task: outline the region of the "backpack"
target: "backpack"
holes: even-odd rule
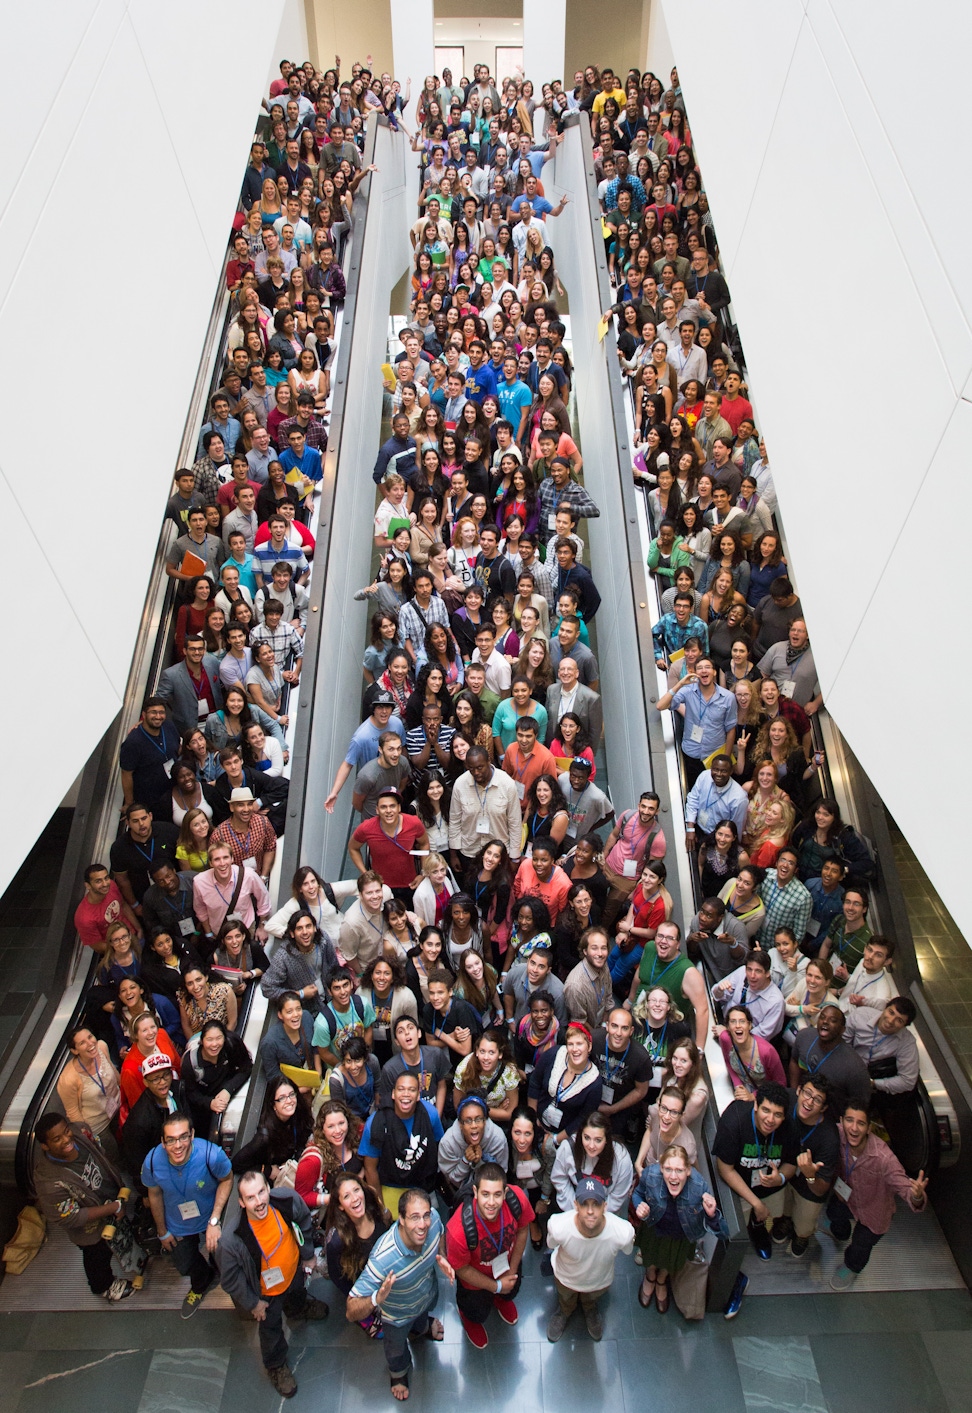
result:
[[[319,1014],[324,1017],[327,1023],[332,1044],[334,1042],[341,1027],[333,1008],[328,1004],[321,1004]],[[364,1024],[364,1005],[357,993],[353,993],[351,999],[352,1009],[360,1021]]]
[[[473,1208],[473,1198],[471,1192],[463,1201],[461,1209],[461,1219],[464,1238],[471,1255],[475,1253],[481,1244],[477,1223]],[[522,1212],[522,1206],[517,1195],[511,1187],[507,1187],[504,1199],[506,1205],[515,1222],[519,1222]]]

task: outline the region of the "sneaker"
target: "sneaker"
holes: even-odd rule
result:
[[[122,1279],[115,1279],[107,1291],[102,1292],[103,1298],[110,1303],[117,1303],[127,1298],[133,1294],[135,1288],[132,1282]]]
[[[588,1332],[591,1338],[595,1341],[600,1341],[603,1335],[603,1320],[598,1306],[595,1304],[585,1310],[585,1319]]]
[[[301,1320],[313,1321],[326,1319],[330,1313],[328,1304],[324,1301],[312,1297],[308,1297],[301,1311],[293,1318]]]
[[[293,1374],[288,1366],[286,1364],[267,1369],[267,1374],[270,1381],[279,1395],[283,1398],[291,1398],[296,1394],[298,1386]]]
[[[831,1278],[829,1283],[831,1288],[837,1291],[848,1290],[853,1286],[857,1278],[858,1273],[850,1271],[846,1266],[842,1264],[837,1269]]]
[[[564,1334],[569,1317],[565,1315],[562,1311],[558,1309],[548,1322],[546,1334],[548,1341],[553,1343],[559,1341]]]
[[[183,1301],[181,1312],[182,1319],[189,1319],[196,1313],[204,1299],[207,1292],[196,1292],[190,1289]]]
[[[512,1326],[517,1324],[518,1320],[518,1311],[515,1303],[511,1300],[497,1295],[494,1299],[494,1307],[502,1320],[508,1325]]]
[[[749,1282],[748,1276],[741,1271],[737,1275],[731,1294],[724,1311],[724,1318],[729,1321],[739,1315],[743,1297]]]
[[[783,1216],[774,1220],[771,1232],[772,1243],[779,1245],[787,1244],[794,1235],[794,1229],[791,1219]]]
[[[799,1237],[794,1235],[791,1241],[789,1250],[792,1257],[799,1259],[806,1255],[809,1245],[809,1237]]]
[[[489,1342],[488,1333],[483,1325],[472,1321],[460,1313],[460,1320],[465,1333],[474,1347],[481,1350],[486,1348]]]
[[[763,1223],[750,1223],[749,1228],[750,1239],[760,1259],[767,1261],[772,1258],[772,1242],[769,1233]]]

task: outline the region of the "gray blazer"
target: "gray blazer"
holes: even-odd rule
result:
[[[602,734],[603,722],[602,702],[600,695],[579,683],[576,693],[573,710],[580,719],[591,740],[592,748],[596,751]],[[548,688],[546,696],[546,707],[548,714],[548,723],[546,743],[548,747],[556,735],[560,712],[560,705],[562,689],[558,680]]]
[[[198,712],[198,700],[185,662],[180,662],[163,671],[157,693],[168,705],[173,723],[180,732],[184,733],[197,725],[203,726],[206,718],[200,719]],[[223,704],[223,696],[219,676],[219,660],[212,653],[205,653],[202,665],[212,683],[216,709],[220,709]]]

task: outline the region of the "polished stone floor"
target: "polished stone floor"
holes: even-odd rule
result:
[[[464,1340],[453,1302],[443,1283],[444,1344],[417,1346],[411,1405],[419,1409],[498,1413],[508,1409],[587,1413],[603,1408],[637,1413],[690,1408],[696,1413],[751,1413],[752,1409],[811,1413],[968,1413],[972,1408],[972,1301],[967,1291],[951,1289],[879,1293],[770,1295],[747,1298],[735,1322],[712,1316],[688,1326],[672,1307],[665,1316],[637,1307],[638,1270],[630,1263],[619,1263],[618,1277],[605,1303],[605,1336],[599,1345],[592,1344],[578,1314],[557,1346],[546,1343],[544,1325],[554,1306],[552,1283],[540,1275],[537,1257],[529,1250],[517,1328],[490,1321],[490,1347],[479,1353]],[[284,1406],[261,1372],[255,1326],[229,1310],[205,1308],[187,1323],[173,1310],[139,1310],[137,1295],[122,1306],[96,1313],[6,1313],[0,1319],[0,1413],[277,1413]],[[300,1391],[287,1407],[319,1413],[350,1413],[392,1406],[381,1350],[343,1320],[337,1294],[323,1281],[315,1292],[331,1300],[332,1316],[322,1324],[295,1326],[290,1344]]]

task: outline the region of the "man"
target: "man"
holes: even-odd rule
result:
[[[503,360],[502,370],[503,376],[502,381],[497,382],[496,395],[502,418],[508,421],[514,429],[515,440],[519,442],[522,437],[532,400],[531,390],[518,376],[518,366],[516,357],[508,354]]]
[[[414,470],[416,443],[409,433],[409,417],[402,413],[397,413],[392,419],[392,436],[383,444],[379,450],[373,470],[373,479],[376,485],[380,484],[388,471],[394,471],[403,475]]]
[[[734,505],[742,485],[742,471],[730,460],[733,443],[733,436],[718,435],[713,439],[712,456],[704,469],[713,481],[713,487],[724,488],[728,493],[730,502]],[[720,514],[719,525],[732,524],[732,520],[724,514]]]
[[[348,848],[349,857],[359,873],[364,874],[366,870],[362,853],[362,846],[368,846],[372,869],[377,871],[396,897],[411,908],[413,891],[421,883],[423,875],[417,861],[429,852],[428,834],[420,819],[412,814],[403,814],[400,794],[395,788],[384,787],[378,796],[376,817],[363,821],[353,832]]]
[[[272,910],[269,894],[259,875],[252,869],[234,864],[232,851],[228,844],[218,842],[209,852],[209,868],[195,875],[193,889],[195,914],[208,936],[215,937],[227,915],[231,913],[240,916],[248,928],[254,928],[257,941],[265,942],[268,934],[264,925]]]
[[[698,833],[706,840],[711,838],[720,822],[727,820],[734,822],[740,838],[744,830],[749,799],[744,790],[731,776],[732,764],[729,755],[719,754],[713,760],[710,768],[700,773],[688,795],[685,807],[685,846],[690,853],[695,849]]]
[[[502,761],[502,768],[514,781],[521,807],[525,810],[527,793],[538,777],[543,774],[557,776],[556,762],[550,751],[537,741],[538,721],[533,715],[517,719],[516,740],[505,750]]]
[[[712,988],[712,999],[722,1005],[723,1015],[731,1005],[744,1005],[749,1010],[754,1034],[770,1041],[780,1033],[785,1019],[785,1004],[782,993],[772,980],[769,958],[765,952],[755,951],[749,955],[744,965],[738,967]]]
[[[540,838],[534,841],[532,856],[521,861],[513,885],[514,909],[522,897],[538,897],[544,902],[550,914],[551,927],[555,927],[564,908],[571,885],[568,876],[556,863],[557,848],[549,838]]]
[[[691,787],[702,773],[706,759],[715,752],[731,756],[736,734],[737,704],[733,694],[717,685],[715,665],[710,657],[701,657],[697,662],[695,672],[686,677],[674,692],[669,691],[657,699],[656,710],[661,711],[670,708],[682,715],[684,721],[682,749],[687,779]]]
[[[226,587],[230,587],[223,576],[227,567],[231,570],[236,570],[238,577],[238,587],[252,598],[256,591],[256,579],[253,569],[253,557],[246,549],[243,535],[232,532],[229,537],[228,553],[220,572],[222,581]]]
[[[218,1244],[221,1285],[239,1308],[250,1313],[258,1323],[261,1358],[271,1383],[283,1399],[294,1396],[298,1385],[287,1363],[289,1348],[283,1325],[284,1314],[290,1320],[322,1320],[330,1313],[326,1303],[308,1296],[305,1281],[314,1269],[313,1258],[315,1226],[304,1200],[289,1187],[269,1188],[262,1173],[250,1171],[240,1177],[238,1187],[239,1212],[229,1219]]]
[[[245,786],[232,789],[230,797],[230,817],[215,829],[210,838],[210,852],[214,843],[229,846],[234,863],[253,870],[267,885],[276,855],[277,839],[274,830],[266,816],[258,811],[255,797],[251,789]]]
[[[826,1111],[832,1095],[832,1082],[825,1074],[805,1077],[792,1099],[784,1129],[785,1158],[795,1164],[794,1175],[782,1191],[782,1211],[774,1214],[771,1229],[772,1242],[778,1246],[789,1242],[789,1254],[798,1259],[805,1256],[836,1175],[839,1161],[839,1141],[837,1127]]]
[[[471,1053],[474,1041],[483,1030],[477,1013],[469,1003],[453,995],[454,977],[450,971],[441,966],[428,975],[429,1002],[424,1005],[421,1017],[422,1027],[429,1045],[446,1050],[453,1065]]]
[[[610,929],[627,908],[646,862],[664,858],[667,846],[664,831],[658,819],[661,798],[653,791],[643,791],[639,799],[637,810],[624,810],[605,842],[603,871],[610,886],[601,917],[601,924]]]
[[[601,514],[599,508],[584,488],[571,478],[571,467],[568,458],[555,456],[549,466],[549,474],[544,477],[538,488],[538,497],[541,530],[546,529],[552,532],[556,529],[556,510],[559,505],[569,503],[579,518],[598,518]],[[551,364],[552,369],[560,366]]]
[[[312,238],[311,227],[300,215],[300,198],[295,192],[286,198],[284,214],[273,223],[273,228],[280,236],[283,244],[286,228],[289,226],[293,236],[293,246],[298,251],[304,251],[310,247]]]
[[[702,244],[693,251],[691,258],[691,268],[686,281],[687,294],[698,303],[702,309],[718,316],[730,302],[729,290],[723,275],[716,269],[711,269],[708,252]]]
[[[242,534],[247,552],[253,553],[255,538],[260,524],[255,511],[256,491],[252,485],[245,484],[234,489],[235,508],[226,515],[223,522],[222,533],[224,544],[228,545],[230,534],[237,532]]]
[[[606,1211],[607,1187],[595,1178],[584,1176],[578,1180],[575,1191],[574,1211],[554,1215],[548,1220],[547,1243],[553,1250],[553,1267],[559,1308],[547,1324],[547,1340],[554,1344],[562,1337],[571,1316],[580,1301],[589,1335],[597,1342],[603,1337],[603,1324],[598,1302],[612,1285],[617,1255],[631,1253],[635,1234],[629,1222]]]
[[[655,664],[659,671],[666,671],[672,654],[683,650],[689,637],[697,637],[702,644],[704,652],[708,650],[708,628],[694,613],[694,599],[691,592],[678,592],[675,596],[673,609],[660,617],[651,632],[655,649]]]
[[[798,1032],[794,1040],[789,1061],[789,1080],[791,1088],[797,1088],[804,1077],[825,1071],[835,1094],[840,1093],[865,1105],[870,1105],[871,1085],[865,1062],[852,1046],[845,1041],[845,1016],[834,1002],[824,1002],[817,1015],[815,1026],[808,1026]],[[835,1120],[839,1114],[839,1108],[832,1103],[830,1113]]]
[[[806,886],[812,902],[812,913],[807,925],[807,933],[800,946],[805,956],[812,957],[817,956],[831,924],[841,913],[845,894],[842,882],[844,875],[844,865],[839,858],[824,859],[819,877],[807,880]]]
[[[171,1058],[163,1052],[157,1051],[143,1059],[141,1070],[144,1091],[132,1106],[125,1121],[119,1145],[121,1162],[125,1171],[140,1176],[143,1164],[150,1151],[161,1143],[163,1119],[178,1109]]]
[[[289,786],[286,776],[272,776],[256,768],[243,765],[240,746],[230,744],[219,751],[219,762],[223,769],[211,789],[214,821],[218,826],[231,818],[231,801],[234,790],[249,789],[253,795],[257,810],[268,819],[277,837],[284,833]],[[234,848],[234,839],[227,839],[228,844]],[[280,727],[274,722],[275,731]]]
[[[927,1180],[922,1169],[914,1180],[909,1178],[897,1158],[885,1142],[870,1131],[870,1111],[867,1101],[850,1100],[845,1104],[840,1123],[839,1170],[827,1208],[831,1236],[838,1242],[851,1241],[844,1251],[842,1261],[830,1281],[831,1289],[848,1290],[868,1263],[874,1247],[889,1228],[894,1214],[896,1197],[907,1203],[913,1212],[923,1212],[927,1205]]]
[[[383,905],[393,897],[392,892],[376,871],[369,869],[361,874],[357,881],[357,899],[342,916],[339,937],[340,950],[346,964],[356,977],[360,977],[368,965],[385,951],[385,924],[383,914]]]
[[[611,975],[606,962],[612,941],[605,929],[594,925],[584,932],[578,945],[581,959],[568,975],[564,983],[565,1002],[571,1021],[582,1021],[592,1033],[605,1023],[613,1002]]]
[[[377,802],[382,792],[387,789],[401,792],[411,777],[411,770],[408,760],[403,757],[403,746],[400,737],[393,731],[387,730],[378,735],[378,757],[364,765],[357,773],[352,798],[352,808],[366,820],[374,818],[377,813]]]
[[[240,199],[241,208],[245,211],[249,211],[255,202],[259,201],[262,194],[263,181],[268,178],[272,180],[276,180],[276,172],[266,163],[266,147],[262,141],[256,140],[251,144],[250,159],[243,180]]]
[[[141,916],[146,937],[150,938],[157,927],[192,942],[201,931],[193,913],[193,873],[189,871],[178,871],[175,865],[161,858],[148,868],[152,882],[142,899]]]
[[[756,633],[754,652],[757,658],[763,658],[776,644],[788,642],[790,628],[794,622],[804,619],[802,605],[786,574],[777,576],[771,583],[769,594],[762,598],[755,611],[754,618]]]
[[[156,695],[145,699],[138,724],[129,732],[121,746],[119,757],[124,806],[128,807],[138,799],[160,820],[171,819],[171,771],[180,754],[181,744],[179,730],[167,720],[167,705],[164,697]]]
[[[592,623],[600,606],[601,597],[590,571],[577,563],[577,553],[576,546],[570,537],[559,536],[554,547],[558,568],[554,583],[554,591],[558,598],[569,585],[579,591],[579,607],[580,613],[587,625]]]
[[[215,432],[219,435],[227,454],[232,455],[241,432],[241,426],[238,420],[229,414],[229,402],[224,393],[216,392],[210,400],[211,417],[202,426],[196,452],[197,459],[203,456],[208,447],[204,445],[204,438],[207,433]]]
[[[772,1241],[766,1225],[783,1210],[783,1189],[796,1171],[796,1162],[784,1162],[784,1125],[790,1102],[788,1092],[782,1085],[769,1082],[757,1086],[754,1103],[747,1100],[733,1100],[721,1113],[712,1150],[717,1160],[719,1175],[749,1209],[749,1236],[760,1258],[768,1261],[772,1255]]]
[[[177,1111],[163,1119],[161,1143],[146,1156],[140,1177],[148,1192],[149,1205],[163,1251],[170,1253],[177,1270],[190,1279],[190,1288],[182,1304],[182,1319],[194,1316],[217,1274],[211,1259],[218,1246],[224,1210],[232,1188],[232,1167],[222,1148],[195,1137],[189,1116]],[[200,1237],[204,1237],[205,1257],[200,1251]]]
[[[494,1161],[484,1161],[475,1169],[472,1192],[455,1211],[446,1226],[446,1255],[456,1275],[456,1299],[462,1326],[473,1347],[484,1350],[489,1342],[485,1323],[493,1307],[507,1326],[517,1324],[518,1312],[514,1302],[521,1283],[523,1257],[534,1210],[524,1190],[506,1182],[505,1167]]]
[[[495,648],[496,631],[491,623],[482,622],[475,632],[475,646],[472,661],[483,665],[485,673],[485,685],[500,698],[505,698],[510,695],[512,683],[512,667],[503,654]]]
[[[442,720],[442,709],[438,701],[424,703],[421,724],[406,731],[406,748],[411,775],[411,783],[417,791],[427,777],[429,770],[436,768],[447,773],[451,765],[450,748],[455,731],[453,726],[444,724]]]
[[[99,863],[94,863],[85,870],[85,894],[74,913],[74,924],[82,943],[100,954],[104,952],[107,929],[113,923],[123,919],[127,921],[136,937],[142,937],[141,923],[110,876],[107,868]]]
[[[645,944],[637,973],[633,978],[628,1000],[624,1003],[626,1011],[631,1009],[642,991],[646,991],[656,984],[662,984],[671,995],[675,1004],[688,1019],[693,1011],[695,1016],[695,1040],[700,1049],[704,1048],[709,1033],[710,1011],[705,988],[701,976],[686,955],[680,954],[681,931],[677,923],[668,921],[658,924],[654,941]]]
[[[416,570],[413,576],[413,597],[402,606],[399,616],[399,633],[405,648],[416,670],[422,666],[425,660],[425,637],[428,630],[433,624],[439,624],[449,630],[449,612],[440,596],[435,592],[431,574],[426,569]]]
[[[254,543],[253,566],[258,589],[271,581],[274,566],[278,563],[288,563],[298,584],[304,585],[309,577],[310,567],[301,547],[291,545],[289,536],[290,524],[282,514],[276,512],[268,517],[269,539],[261,544]]]
[[[420,1044],[421,1032],[415,1019],[403,1013],[392,1026],[393,1038],[399,1049],[382,1068],[378,1092],[378,1105],[386,1105],[390,1101],[397,1076],[406,1072],[417,1078],[420,1084],[420,1098],[430,1101],[441,1118],[445,1109],[452,1072],[448,1050]]]
[[[725,390],[720,408],[721,414],[730,426],[734,437],[738,436],[740,425],[744,419],[751,419],[753,415],[752,404],[740,394],[741,378],[739,372],[731,369],[727,374]]]
[[[630,1013],[621,1006],[613,1006],[609,1011],[604,1025],[595,1030],[591,1056],[601,1075],[602,1087],[599,1111],[610,1119],[612,1131],[619,1136],[630,1134],[640,1114],[640,1107],[647,1095],[653,1071],[652,1061],[643,1045],[633,1044],[634,1023]]]
[[[202,498],[194,489],[195,478],[192,470],[184,469],[177,472],[175,476],[176,492],[169,498],[166,508],[166,517],[176,525],[180,537],[188,532],[188,514],[191,509],[203,506]]]
[[[787,644],[777,643],[762,657],[757,665],[761,674],[775,679],[783,697],[800,705],[808,716],[813,716],[822,706],[822,696],[804,619],[796,619],[790,625]]]
[[[721,392],[709,390],[704,394],[704,415],[698,419],[694,430],[702,448],[705,460],[710,460],[714,439],[718,436],[724,436],[732,439],[732,430],[728,422],[722,416],[720,411],[722,396]]]
[[[919,1055],[917,1043],[909,1028],[918,1013],[910,997],[900,996],[893,997],[880,1011],[864,1006],[851,1010],[846,1019],[846,1033],[848,1041],[866,1062],[876,1096],[897,1096],[909,1094],[916,1088],[919,1077]],[[887,1105],[885,1117],[895,1109]]]
[[[797,876],[799,861],[797,851],[787,846],[778,855],[776,867],[768,869],[760,888],[760,894],[766,910],[764,921],[757,935],[760,945],[767,949],[772,946],[777,930],[781,927],[788,927],[797,938],[805,935],[811,911],[811,900],[807,889]]]
[[[598,787],[591,783],[592,764],[586,757],[581,756],[571,759],[568,771],[560,774],[558,780],[566,800],[568,812],[567,837],[573,841],[590,834],[613,818],[613,807],[607,795]]]
[[[712,504],[703,516],[703,524],[711,531],[713,539],[717,538],[720,532],[726,529],[731,529],[741,536],[745,518],[744,511],[731,503],[730,492],[725,485],[713,484]],[[706,474],[715,475],[715,461],[707,464]],[[717,449],[723,445],[718,439],[716,443]]]
[[[204,505],[215,505],[219,487],[230,479],[231,465],[222,436],[217,431],[210,431],[203,434],[202,438],[204,453],[193,463],[194,487]]]
[[[292,685],[299,681],[303,660],[303,639],[292,625],[283,621],[284,605],[262,590],[264,596],[261,606],[263,621],[250,632],[250,648],[256,658],[261,644],[269,644],[273,652],[273,661],[276,668],[281,669],[282,679]],[[284,666],[291,658],[295,661],[291,669]]]
[[[553,1011],[562,1029],[566,1029],[568,1019],[563,984],[551,969],[551,952],[549,946],[535,944],[526,961],[514,963],[502,978],[500,987],[506,1019],[513,1035],[517,1032],[521,1020],[527,1015],[533,995],[541,990],[551,998]]]
[[[320,484],[323,478],[323,463],[321,451],[307,444],[304,428],[298,419],[300,412],[286,430],[287,448],[281,452],[280,461],[286,472],[296,472],[304,479],[298,484],[299,494],[303,497],[305,506],[310,507],[314,487]],[[303,409],[306,417],[307,409],[306,402]]]
[[[429,1197],[417,1188],[407,1188],[400,1197],[397,1222],[376,1242],[366,1265],[348,1295],[346,1311],[348,1321],[357,1322],[380,1310],[383,1335],[382,1345],[391,1378],[391,1393],[401,1402],[409,1397],[409,1376],[412,1364],[408,1341],[424,1337],[441,1342],[444,1333],[442,1322],[430,1316],[438,1298],[437,1266],[451,1283],[456,1274],[444,1255],[445,1234],[440,1218],[432,1209]]]
[[[897,987],[889,970],[895,949],[893,941],[879,934],[871,937],[865,944],[862,958],[847,980],[842,992],[840,1002],[841,1009],[846,1013],[853,1007],[864,1006],[873,1009],[882,1009],[897,993]]]
[[[488,1105],[484,1092],[474,1091],[461,1098],[457,1106],[457,1118],[447,1131],[439,1145],[438,1165],[450,1206],[454,1204],[458,1197],[467,1195],[473,1176],[480,1164],[487,1162],[499,1164],[505,1174],[509,1163],[509,1144],[503,1129],[488,1117]]]
[[[268,602],[272,600],[282,607],[280,627],[289,625],[302,636],[306,629],[309,600],[308,590],[294,581],[287,563],[281,562],[273,566],[271,585],[257,591],[254,608],[258,621],[263,620]]]
[[[179,828],[171,823],[155,823],[151,810],[139,802],[134,802],[122,810],[127,829],[111,845],[110,861],[113,878],[133,912],[140,913],[142,901],[150,885],[150,873],[162,862],[175,862],[175,851],[179,836]]]
[[[38,1119],[34,1131],[37,1146],[34,1153],[32,1178],[39,1205],[49,1223],[62,1227],[71,1243],[80,1249],[86,1278],[91,1292],[111,1303],[117,1303],[133,1294],[134,1286],[128,1279],[115,1278],[112,1265],[112,1248],[101,1233],[106,1225],[125,1212],[125,1203],[118,1195],[124,1184],[121,1175],[83,1124],[71,1124],[62,1114],[47,1112]]]
[[[196,505],[187,512],[188,531],[174,541],[166,556],[165,571],[168,577],[186,584],[205,573],[215,582],[218,577],[218,571],[227,555],[220,536],[210,534],[207,529],[205,506]],[[220,482],[216,482],[211,500],[202,495],[205,505],[215,505]],[[229,468],[232,463],[227,463],[227,482],[230,478]]]
[[[703,960],[709,971],[720,981],[725,980],[743,963],[750,949],[747,931],[743,924],[726,911],[726,905],[720,897],[709,897],[704,900],[699,910],[691,920],[686,938],[686,945],[689,957],[694,961]]]
[[[567,614],[562,617],[555,637],[551,640],[550,647],[551,662],[555,670],[563,658],[570,657],[577,663],[580,682],[594,692],[599,693],[600,685],[597,659],[592,651],[580,641],[580,630],[581,620],[574,614]]]
[[[841,991],[846,987],[850,974],[856,970],[862,961],[867,944],[871,941],[873,934],[867,922],[869,899],[865,891],[858,887],[846,887],[844,895],[841,915],[834,919],[820,948],[819,955],[821,959],[829,959],[834,969],[834,989]]]
[[[667,361],[675,370],[680,391],[689,380],[695,380],[704,385],[707,374],[707,363],[705,350],[695,342],[696,336],[696,324],[691,320],[684,317],[678,325],[679,335],[679,342],[669,349]]]
[[[170,710],[173,725],[183,734],[200,724],[223,706],[223,697],[219,677],[219,661],[214,654],[207,652],[203,635],[190,632],[185,641],[185,659],[164,670],[159,681],[158,695]]]
[[[481,747],[474,745],[466,755],[467,770],[456,780],[452,794],[449,825],[449,844],[453,869],[466,871],[489,838],[506,844],[511,861],[516,862],[521,855],[522,814],[514,782],[510,777],[491,765],[487,752]]]
[[[516,593],[516,573],[507,557],[499,554],[499,530],[495,525],[483,524],[480,528],[480,551],[475,562],[475,578],[483,589],[487,610],[491,609],[493,601],[498,597],[513,599]]]
[[[492,725],[495,713],[500,704],[500,696],[486,687],[486,675],[485,666],[480,662],[471,662],[465,666],[465,690],[471,693],[479,702],[483,710],[484,718],[488,725]]]
[[[513,243],[520,260],[524,261],[527,244],[528,231],[535,228],[539,231],[544,246],[548,246],[550,242],[546,222],[535,215],[532,204],[529,200],[524,200],[520,205],[518,214],[519,219],[512,229]]]
[[[406,732],[400,717],[394,714],[394,699],[389,691],[380,690],[373,698],[371,714],[354,732],[345,758],[339,767],[329,793],[324,802],[324,809],[332,814],[339,794],[353,770],[358,769],[377,758],[380,738],[387,730],[397,735],[404,746]]]
[[[580,683],[578,665],[572,657],[563,657],[557,669],[557,681],[548,688],[545,701],[548,718],[546,743],[548,747],[557,736],[560,720],[567,711],[575,713],[580,719],[594,750],[598,750],[603,730],[603,714],[601,696]]]
[[[336,967],[328,974],[327,981],[330,1002],[321,1004],[314,1026],[313,1041],[325,1067],[338,1067],[341,1063],[341,1052],[345,1042],[355,1036],[361,1037],[371,1051],[376,1013],[371,1003],[354,994],[354,973],[348,967]]]

